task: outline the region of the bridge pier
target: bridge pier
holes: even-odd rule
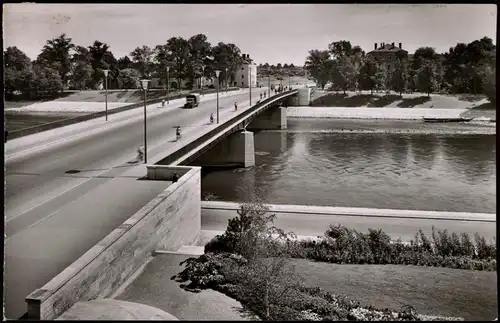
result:
[[[251,167],[255,165],[255,159],[254,136],[253,132],[243,130],[233,133],[196,159],[192,164],[200,166],[228,166]]]
[[[262,130],[287,129],[287,115],[285,107],[275,107],[267,110],[262,113],[253,120],[248,124],[247,129],[252,130]]]

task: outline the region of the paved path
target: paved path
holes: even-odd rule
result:
[[[13,140],[6,144],[6,229],[5,256],[6,270],[5,274],[6,318],[18,318],[26,311],[24,297],[37,288],[41,287],[168,186],[166,182],[139,182],[136,179],[145,175],[145,165],[128,164],[135,159],[137,147],[143,143],[143,110],[139,109],[111,115],[107,124],[103,119],[89,121]],[[151,158],[163,155],[165,148],[172,149],[189,141],[192,134],[196,136],[216,125],[208,125],[209,114],[216,111],[215,95],[206,95],[199,107],[194,109],[180,109],[183,100],[172,101],[168,107],[160,108],[156,105],[148,106],[148,149]],[[244,111],[244,101],[248,99],[248,91],[220,95],[221,121],[234,115],[232,107],[235,100],[243,107],[238,112]],[[174,125],[182,125],[184,138],[179,142],[171,142],[175,135]],[[66,174],[70,170],[79,170],[73,174]]]
[[[496,234],[496,214],[481,214],[450,212],[437,212],[398,210],[384,210],[357,208],[345,208],[279,205],[272,205],[271,210],[277,217],[275,222],[276,226],[287,231],[291,231],[300,236],[322,236],[330,224],[338,224],[364,232],[367,232],[369,228],[382,229],[394,239],[400,238],[404,241],[410,241],[418,230],[422,229],[427,236],[431,235],[433,226],[441,230],[446,229],[450,232],[466,232],[472,237],[477,232],[490,241],[494,241]],[[223,232],[226,228],[229,219],[237,216],[236,209],[239,204],[227,202],[202,202],[202,230],[204,230],[204,240],[200,244],[206,243],[210,238]]]

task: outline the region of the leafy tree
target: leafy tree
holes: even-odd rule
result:
[[[365,61],[360,70],[358,78],[358,82],[362,90],[370,90],[373,96],[373,90],[377,88],[377,82],[376,75],[379,71],[379,67],[377,61],[372,57],[368,57]]]
[[[422,65],[417,74],[417,87],[421,92],[426,93],[430,96],[430,93],[436,92],[438,90],[438,86],[436,69],[436,65],[434,62],[427,60],[422,60]]]
[[[31,61],[27,55],[16,47],[8,47],[4,52],[4,60],[5,64],[4,75],[4,87],[6,98],[11,98],[15,91],[18,91],[25,94],[29,89],[30,82],[33,76],[32,69],[32,65]]]
[[[133,89],[138,88],[139,80],[141,76],[140,72],[134,69],[130,68],[125,68],[127,69],[120,70],[120,72],[118,78],[118,83],[120,88],[127,89]]]
[[[289,67],[290,66],[286,63],[284,63],[283,66],[284,69],[288,69]]]
[[[31,67],[31,61],[29,57],[23,52],[15,46],[13,47],[9,47],[5,49],[4,54],[4,64],[6,68],[13,68],[18,71]]]
[[[212,51],[214,59],[214,63],[213,65],[214,69],[218,69],[224,71],[226,67],[228,68],[229,78],[232,84],[235,80],[234,78],[236,71],[242,66],[243,62],[241,51],[236,45],[231,43],[227,44],[220,42],[212,48]],[[224,79],[221,78],[221,83]]]
[[[330,52],[334,59],[339,59],[342,57],[347,56],[351,56],[353,52],[353,48],[350,42],[351,41],[341,40],[342,41],[333,42],[329,44],[328,48]]]
[[[160,64],[160,67],[163,67],[162,70],[166,70],[164,67],[168,64],[172,64],[172,71],[171,76],[176,78],[180,89],[183,80],[187,77],[189,60],[189,41],[181,37],[173,37],[168,40],[166,44],[162,46],[157,46],[157,60]]]
[[[295,68],[294,64],[292,62],[289,66],[289,68],[293,69],[294,68]]]
[[[37,61],[42,62],[46,66],[51,65],[51,68],[55,68],[58,72],[63,84],[67,84],[67,78],[68,74],[71,70],[71,63],[70,50],[76,46],[72,43],[72,39],[68,37],[64,33],[56,38],[47,41],[40,54],[37,59]]]
[[[92,76],[93,70],[90,62],[78,61],[73,67],[72,71],[71,80],[74,87],[81,90],[85,90],[92,80]]]
[[[151,71],[152,64],[155,53],[155,51],[148,46],[144,46],[135,48],[130,54],[133,62],[137,64],[140,69],[142,76],[147,77]]]
[[[198,34],[193,36],[188,40],[189,48],[189,62],[188,66],[190,79],[190,82],[194,88],[195,78],[198,78],[202,76],[202,66],[208,65],[207,58],[211,56],[211,44],[207,41],[207,37],[203,34]]]
[[[347,90],[353,86],[356,79],[356,68],[351,57],[346,56],[342,56],[336,60],[333,69],[333,77],[332,82],[333,80],[334,85],[342,89],[345,95]]]
[[[315,49],[310,51],[305,63],[305,68],[310,74],[313,79],[317,82],[319,86],[323,89],[328,81],[330,81],[333,64],[333,60],[330,59],[330,55],[329,51],[325,50],[320,51],[320,50]]]
[[[95,88],[103,79],[104,75],[102,71],[105,69],[109,69],[111,65],[116,64],[116,60],[113,55],[109,50],[109,46],[106,44],[99,41],[95,41],[92,45],[88,47],[91,60],[91,65],[93,69],[92,79],[91,86]]]
[[[392,71],[390,83],[391,87],[390,87],[393,91],[398,92],[399,92],[401,97],[402,97],[402,93],[407,90],[408,84],[408,71],[406,62],[402,60],[397,60],[395,66],[394,70]]]
[[[132,68],[132,63],[133,63],[128,56],[125,56],[118,59],[117,64],[118,69],[122,70],[123,69]]]
[[[492,104],[496,104],[496,69],[495,65],[491,66],[485,65],[484,68],[483,80],[484,86],[484,90],[483,88],[484,93]]]
[[[39,96],[41,94],[50,94],[55,93],[62,90],[63,86],[62,80],[60,76],[59,71],[49,66],[45,66],[42,64],[38,63],[33,65],[33,77],[31,81],[30,87],[34,90],[35,96]]]

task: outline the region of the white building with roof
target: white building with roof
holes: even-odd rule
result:
[[[250,84],[251,87],[257,87],[257,65],[250,59],[249,54],[242,54],[243,61],[244,61],[239,70],[235,72],[233,85],[242,88],[248,88]]]

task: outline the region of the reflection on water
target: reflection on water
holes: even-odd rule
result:
[[[235,189],[242,180],[261,192],[270,203],[341,206],[406,209],[496,213],[496,144],[495,135],[448,135],[365,133],[329,133],[320,131],[334,127],[335,121],[289,120],[289,131],[264,131],[255,134],[256,167],[246,170],[236,169],[205,172],[202,183],[203,194],[212,193],[227,201],[243,200],[242,191]],[[385,127],[394,126],[386,120]],[[379,128],[385,124],[377,123]]]

